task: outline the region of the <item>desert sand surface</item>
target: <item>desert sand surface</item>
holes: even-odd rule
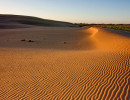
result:
[[[0,32],[0,100],[55,100],[129,100],[130,98],[130,43],[130,38],[127,36],[101,29],[92,27],[91,28],[83,27],[85,28],[51,27],[30,27],[32,28],[6,29],[1,29]],[[30,39],[33,42],[29,42]]]

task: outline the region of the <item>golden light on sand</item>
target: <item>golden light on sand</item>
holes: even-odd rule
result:
[[[97,32],[98,34],[98,29],[93,27],[88,28],[90,29],[86,29],[83,31],[87,34],[90,34],[90,37],[93,37]]]
[[[124,100],[128,100],[130,97],[129,93],[130,91],[129,83],[130,77],[129,58],[130,60],[130,38],[126,37],[110,32],[95,28],[84,29],[78,28],[68,28],[48,27],[44,28],[35,27],[31,28],[17,29],[12,29],[0,30],[1,34],[0,39],[0,100],[12,100],[25,99],[30,100],[34,99],[53,100],[88,100],[115,100],[119,99]],[[29,38],[35,41],[33,42],[28,42]],[[27,41],[19,41],[24,38]]]

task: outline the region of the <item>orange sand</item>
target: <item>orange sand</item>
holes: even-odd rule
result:
[[[25,99],[32,100],[36,99],[45,100],[103,100],[128,100],[130,97],[130,69],[129,65],[130,61],[130,37],[123,36],[107,31],[101,29],[93,28],[39,28],[27,28],[25,29],[12,29],[0,30],[0,100],[20,100]],[[30,39],[36,41],[31,43],[27,41],[19,41],[23,39],[29,40]]]

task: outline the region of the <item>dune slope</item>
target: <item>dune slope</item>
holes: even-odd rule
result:
[[[40,18],[31,16],[14,15],[8,15],[0,14],[0,29],[9,29],[22,28],[26,28],[35,26],[54,27],[77,27],[79,26],[68,22],[57,21],[45,19]]]
[[[81,28],[43,28],[29,28],[25,30],[20,29],[6,30],[0,30],[1,34],[0,41],[0,100],[25,99],[58,100],[121,100],[128,100],[130,97],[130,69],[129,65],[130,53],[130,38],[123,36],[107,31],[101,29],[93,28]],[[24,38],[27,40],[30,39],[34,40],[36,42],[30,43],[27,41],[19,41]]]

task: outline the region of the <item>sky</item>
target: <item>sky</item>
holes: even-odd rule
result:
[[[75,23],[95,23],[114,24],[130,24],[130,0],[0,0],[0,14],[8,14],[23,15],[34,16],[46,19],[50,19],[54,20],[65,21]]]

